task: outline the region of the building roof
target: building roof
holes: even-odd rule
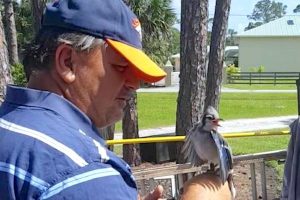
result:
[[[272,37],[274,36],[278,37],[295,36],[299,36],[300,38],[300,15],[296,15],[292,16],[285,16],[283,17],[270,22],[244,32],[238,34],[238,37]]]

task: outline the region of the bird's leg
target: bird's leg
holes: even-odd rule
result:
[[[220,170],[220,166],[218,164],[210,163],[210,169],[208,171],[213,173],[219,176],[220,176],[221,172]]]
[[[212,163],[210,163],[210,169],[211,171],[215,171],[215,165]]]
[[[210,167],[208,171],[211,172],[215,172],[216,168],[216,165],[214,163],[210,163]]]

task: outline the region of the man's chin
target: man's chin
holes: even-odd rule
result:
[[[105,122],[102,122],[96,123],[96,126],[99,128],[104,128],[112,125],[123,119],[124,114],[123,110],[121,113],[117,114],[113,115],[115,116],[110,116],[106,118]]]

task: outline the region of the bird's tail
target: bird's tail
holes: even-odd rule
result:
[[[189,162],[193,163],[194,157],[196,156],[193,147],[194,149],[192,142],[192,134],[194,133],[188,133],[186,136],[184,143],[182,147],[181,152],[183,154],[185,162]]]
[[[231,192],[232,198],[234,200],[236,198],[236,194],[237,192],[234,184],[233,177],[233,170],[231,170],[228,175],[228,180],[227,178],[229,188]]]

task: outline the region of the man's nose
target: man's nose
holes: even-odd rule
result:
[[[126,71],[126,78],[125,83],[127,87],[133,90],[136,90],[140,88],[140,81],[131,68],[130,69]]]

